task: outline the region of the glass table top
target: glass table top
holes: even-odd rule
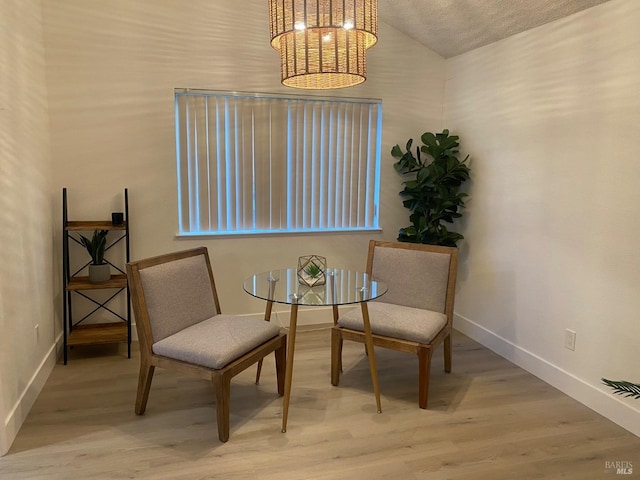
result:
[[[261,299],[278,303],[287,304],[322,306],[343,305],[363,302],[375,299],[387,292],[387,284],[371,280],[366,273],[349,270],[333,268],[327,268],[324,284],[311,287],[300,283],[296,268],[285,268],[272,270],[256,274],[244,281],[243,288],[248,294]]]

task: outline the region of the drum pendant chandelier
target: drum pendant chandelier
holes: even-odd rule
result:
[[[366,80],[366,50],[377,42],[377,0],[269,0],[271,46],[280,52],[281,62],[281,79],[285,86],[307,89],[334,89],[358,85]]]

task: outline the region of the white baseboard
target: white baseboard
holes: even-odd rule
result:
[[[528,351],[467,318],[460,315],[454,314],[454,321],[455,329],[513,363],[527,371],[632,433],[640,438],[640,410],[635,409],[620,398],[602,390],[567,371]]]
[[[43,388],[48,378],[57,362],[58,354],[62,347],[62,334],[60,334],[56,340],[51,346],[33,375],[30,379],[20,397],[7,416],[4,422],[2,435],[0,435],[0,456],[4,456],[9,450],[27,416]]]
[[[467,318],[456,314],[454,322],[457,330],[527,371],[634,434],[640,437],[640,412],[610,393],[606,392],[536,355],[522,348]],[[51,347],[27,385],[16,404],[11,410],[4,423],[4,434],[0,436],[0,457],[7,453],[17,434],[56,363],[62,340],[60,335]],[[298,315],[298,326],[332,323],[331,308],[300,308]],[[271,320],[285,329],[289,325],[289,309],[273,310]],[[263,318],[264,313],[245,315],[257,318]],[[131,336],[137,336],[134,329]]]

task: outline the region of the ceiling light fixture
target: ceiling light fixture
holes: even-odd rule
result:
[[[269,0],[271,46],[280,52],[281,60],[281,78],[283,84],[290,87],[308,89],[332,89],[353,86],[366,81],[366,50],[377,42],[377,0]]]

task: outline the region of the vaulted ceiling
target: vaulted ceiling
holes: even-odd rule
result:
[[[564,17],[605,2],[609,0],[378,0],[379,19],[399,30],[446,58],[452,57]]]

